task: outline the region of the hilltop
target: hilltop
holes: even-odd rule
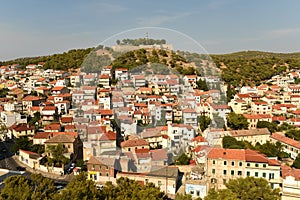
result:
[[[267,79],[271,78],[274,75],[282,73],[289,70],[299,68],[300,64],[300,53],[278,53],[255,51],[245,51],[226,54],[219,54],[205,55],[187,52],[179,51],[176,52],[162,49],[138,49],[122,54],[106,47],[107,55],[105,55],[107,59],[103,61],[103,56],[102,58],[95,52],[95,48],[81,49],[75,49],[61,54],[57,54],[46,56],[23,58],[2,62],[0,62],[1,65],[8,65],[17,63],[24,67],[29,64],[37,64],[41,62],[44,63],[44,68],[62,69],[64,70],[78,68],[80,66],[90,53],[97,56],[93,58],[93,62],[111,64],[114,68],[119,67],[125,67],[129,69],[142,65],[152,63],[160,63],[168,66],[168,67],[176,70],[182,74],[194,74],[199,73],[208,75],[215,74],[213,65],[215,64],[220,71],[222,77],[225,82],[234,86],[247,85],[256,85]],[[195,66],[201,68],[200,72],[195,70]],[[104,47],[98,47],[99,50]]]

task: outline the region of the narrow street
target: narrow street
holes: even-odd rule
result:
[[[18,157],[11,152],[10,153],[10,148],[11,148],[13,144],[11,143],[7,143],[0,141],[0,168],[14,171],[18,171],[18,167],[23,167],[27,170],[21,175],[28,177],[33,173],[39,173],[43,175],[43,176],[51,179],[55,181],[55,183],[67,184],[72,178],[75,175],[71,174],[70,174],[62,176],[55,174],[40,171],[34,170],[30,168],[18,160]],[[0,177],[1,182],[8,176],[4,176]]]

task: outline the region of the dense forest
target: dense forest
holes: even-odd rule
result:
[[[173,52],[165,50],[153,49],[142,49],[131,51],[121,55],[109,48],[105,49],[110,53],[104,56],[97,56],[93,47],[86,49],[78,49],[58,54],[47,56],[25,58],[21,58],[9,61],[0,62],[1,65],[8,65],[17,63],[24,67],[29,64],[37,64],[43,62],[45,69],[51,68],[56,69],[71,69],[81,67],[83,60],[87,64],[97,68],[98,64],[101,63],[113,65],[114,68],[119,67],[124,67],[131,69],[143,65],[151,63],[158,63],[166,65],[182,74],[220,75],[225,82],[233,86],[250,85],[258,85],[263,81],[270,78],[274,75],[282,73],[288,70],[298,69],[300,65],[300,53],[277,53],[253,51],[247,51],[218,55],[206,55],[181,51]],[[121,42],[125,44],[130,44],[134,41],[136,43],[144,43],[138,39],[135,40],[125,39]],[[96,56],[90,56],[91,51]],[[196,65],[198,70],[194,69]],[[91,71],[97,71],[95,68]],[[159,43],[157,40],[155,43]],[[163,44],[165,41],[161,41]]]
[[[5,65],[18,64],[24,69],[27,65],[32,64],[45,63],[43,67],[46,69],[50,68],[55,69],[64,70],[68,69],[72,69],[80,67],[83,61],[86,57],[93,49],[94,48],[89,48],[85,49],[75,49],[59,54],[55,54],[47,56],[33,57],[20,58],[13,60],[2,62],[0,62],[1,65]]]
[[[222,77],[225,82],[229,83],[235,86],[240,85],[256,85],[261,83],[261,81],[271,78],[274,75],[279,74],[286,71],[286,70],[297,69],[300,67],[300,53],[285,53],[287,54],[280,53],[276,53],[253,51],[244,51],[230,54],[218,55],[211,55],[218,68],[222,69]]]

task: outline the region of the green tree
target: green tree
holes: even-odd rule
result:
[[[148,183],[144,186],[139,185],[138,182],[130,179],[121,177],[117,181],[117,186],[112,185],[111,182],[108,182],[101,191],[102,195],[107,199],[121,200],[125,199],[126,200],[136,200],[141,199],[150,200],[163,199],[167,199],[167,196],[162,192],[161,192],[159,187],[154,187],[156,186],[152,183]]]
[[[223,148],[234,149],[244,149],[246,147],[245,144],[241,141],[237,141],[236,138],[229,136],[224,136],[222,140],[222,146]]]
[[[176,165],[188,165],[191,159],[191,158],[184,153],[181,155],[180,156],[175,162]]]
[[[226,189],[216,191],[213,187],[212,189],[209,190],[208,195],[203,199],[206,200],[238,200],[237,195],[230,190]]]
[[[300,130],[292,129],[287,131],[286,130],[285,136],[295,140],[300,141]]]
[[[248,129],[248,126],[249,124],[247,120],[243,115],[234,113],[235,112],[232,112],[228,114],[227,119],[227,126],[234,130]]]
[[[199,90],[201,90],[208,91],[209,89],[205,80],[199,79],[196,83]]]
[[[177,193],[175,199],[176,200],[192,200],[192,196],[189,194],[183,194]]]
[[[43,177],[41,174],[31,174],[30,177],[30,184],[32,192],[31,193],[31,199],[34,200],[43,200],[52,199],[52,195],[56,192],[54,184],[54,181],[48,178]]]
[[[55,195],[55,199],[66,200],[89,200],[104,199],[100,192],[97,188],[95,184],[92,180],[87,180],[87,173],[83,172],[73,178],[67,185],[65,189],[60,193]],[[106,198],[109,199],[111,198]]]
[[[292,165],[292,167],[299,169],[300,169],[300,154],[298,154],[298,155],[294,161]]]
[[[275,122],[259,121],[257,124],[257,128],[268,128],[268,130],[272,133],[276,132],[278,130],[278,126]]]
[[[45,150],[49,152],[50,153],[51,153],[52,161],[51,159],[50,157],[50,161],[51,161],[53,162],[55,166],[61,166],[63,164],[67,164],[69,161],[70,160],[63,155],[66,151],[66,150],[60,142],[59,144],[55,145],[48,146],[48,149]]]
[[[1,191],[1,198],[7,200],[30,200],[31,198],[31,192],[32,192],[30,187],[29,182],[24,176],[18,175],[16,176],[11,176],[5,179],[4,183],[4,187]]]
[[[15,141],[14,145],[12,147],[11,151],[15,153],[18,151],[20,150],[18,149],[26,150],[30,150],[31,146],[31,144],[28,139],[28,137],[18,137],[20,138],[16,138]]]
[[[256,200],[260,199],[267,200],[280,200],[281,198],[280,193],[279,195],[280,190],[278,188],[276,189],[272,189],[269,184],[267,180],[262,178],[247,177],[245,178],[231,179],[226,185],[226,189],[219,190],[217,191],[211,190],[205,198],[205,200],[219,200],[223,199],[234,200]]]
[[[202,114],[199,118],[200,127],[201,131],[204,131],[207,127],[208,129],[209,124],[210,126],[211,121],[210,117],[203,115]]]

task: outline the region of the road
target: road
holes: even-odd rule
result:
[[[10,150],[13,144],[0,141],[0,168],[16,171],[17,171],[17,167],[26,167],[25,165],[13,157],[14,155]],[[49,173],[43,172],[39,172],[32,170],[34,169],[29,169],[27,166],[25,173],[21,175],[28,177],[33,173],[40,173],[44,176],[49,178],[55,181],[56,184],[61,184],[65,185],[66,184],[72,179],[73,175],[69,175],[62,177],[56,176],[58,175],[53,175]],[[1,180],[1,176],[0,178]]]

